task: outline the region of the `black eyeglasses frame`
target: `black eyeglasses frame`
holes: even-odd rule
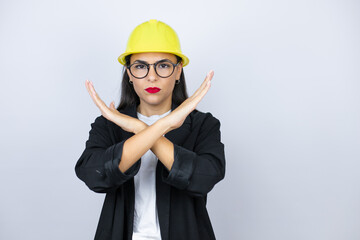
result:
[[[130,73],[134,78],[141,79],[145,78],[148,75],[149,71],[151,65],[153,65],[155,72],[158,76],[162,78],[166,78],[170,77],[173,73],[175,69],[181,62],[179,62],[175,64],[169,60],[167,59],[163,59],[151,64],[150,64],[144,61],[138,60],[133,63],[133,64],[126,66],[127,69],[129,69]],[[157,72],[156,68],[157,64],[165,62],[169,63],[173,65],[173,69],[171,73],[167,76],[166,77],[160,76]],[[139,64],[137,63],[145,64],[147,67],[147,72],[145,76],[140,78],[133,75],[132,71],[131,73],[131,67],[135,64]]]

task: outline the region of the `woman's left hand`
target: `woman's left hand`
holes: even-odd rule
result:
[[[97,106],[100,110],[102,115],[108,120],[113,122],[124,130],[128,132],[137,133],[145,128],[147,125],[139,119],[131,117],[125,114],[120,113],[115,107],[113,102],[112,101],[108,108],[106,105],[99,96],[96,92],[92,83],[88,80],[86,80],[85,84],[88,91],[92,99]]]

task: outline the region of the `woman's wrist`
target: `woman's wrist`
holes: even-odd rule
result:
[[[140,132],[149,126],[143,122],[139,120],[137,125],[134,130],[133,133],[136,134]]]
[[[166,116],[162,118],[157,121],[159,125],[160,123],[161,125],[163,130],[164,130],[163,134],[165,134],[171,131],[172,130],[171,125],[170,126],[168,119],[170,119]]]
[[[156,121],[156,124],[163,126],[161,128],[164,132],[164,134],[172,130],[168,122],[166,117],[165,117]],[[137,126],[134,128],[133,133],[136,134],[147,128],[148,126],[147,124],[139,120]]]

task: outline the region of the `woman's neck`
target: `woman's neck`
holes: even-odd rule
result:
[[[157,105],[152,105],[142,102],[138,105],[137,109],[137,113],[138,112],[143,115],[149,117],[153,115],[161,115],[171,110],[171,102],[165,102],[161,104]]]

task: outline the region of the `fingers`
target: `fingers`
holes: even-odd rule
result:
[[[210,88],[211,84],[211,81],[208,81],[206,85],[202,90],[195,98],[200,98],[199,101],[199,103],[202,98],[203,98]]]
[[[114,103],[114,101],[112,101],[110,105],[110,109],[116,110],[114,109],[116,109]]]
[[[93,85],[91,81],[88,80],[87,79],[85,84],[88,91],[92,99],[97,106],[100,110],[102,113],[106,113],[108,109],[108,108],[104,102],[101,99],[96,92]]]
[[[93,97],[91,96],[95,94],[91,91],[90,86],[91,84],[89,80],[87,79],[85,83],[85,85],[87,89],[87,90],[91,97]]]
[[[89,94],[96,97],[97,95],[96,91],[95,90],[92,82],[88,80],[86,80],[86,84]]]
[[[205,79],[198,89],[195,92],[192,96],[192,97],[196,97],[201,91],[203,91],[206,86],[211,80],[214,74],[214,72],[212,69],[207,75]]]
[[[201,85],[193,95],[183,102],[184,107],[188,105],[189,109],[195,109],[198,104],[200,101],[202,99],[209,89],[211,84],[210,83],[212,82],[210,82],[214,74],[214,72],[212,69],[207,75],[205,79]]]
[[[190,113],[192,110],[196,108],[196,107],[208,91],[211,85],[211,80],[214,74],[213,71],[209,72],[209,73],[204,81],[197,91],[189,98],[182,103],[183,107],[181,108],[180,109]],[[177,110],[176,108],[175,111]]]
[[[195,96],[195,93],[192,97],[192,101],[191,102],[196,106],[194,107],[195,109],[198,104],[203,98],[210,88],[211,84],[211,80],[214,74],[214,72],[212,71],[210,71],[203,83],[199,88]]]
[[[89,84],[89,80],[86,80],[85,85],[87,90],[89,94],[91,94],[88,84]]]
[[[198,94],[194,97],[193,102],[195,102],[196,106],[197,106],[197,105],[203,98],[210,88],[211,84],[211,83],[209,80],[206,84]]]

